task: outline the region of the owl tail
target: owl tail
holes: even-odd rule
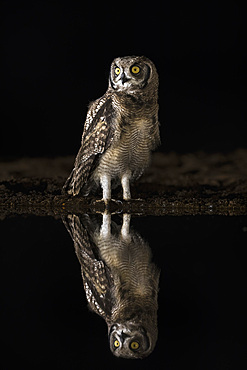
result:
[[[89,175],[90,175],[93,158],[91,157],[89,158],[85,161],[80,161],[78,157],[77,157],[75,162],[75,166],[74,168],[70,174],[63,187],[63,192],[66,192],[71,195],[75,196],[82,192],[85,197],[89,194],[90,188],[88,181]]]
[[[74,196],[78,194],[80,190],[78,187],[75,187],[75,176],[74,171],[75,173],[75,167],[71,172],[63,187],[63,192],[67,192],[67,193],[72,195]]]

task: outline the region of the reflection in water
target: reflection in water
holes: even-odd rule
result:
[[[90,308],[107,322],[110,347],[115,356],[129,358],[143,358],[150,354],[154,349],[157,339],[157,313],[158,305],[157,300],[159,277],[159,271],[156,265],[151,262],[152,255],[150,248],[140,235],[130,228],[130,214],[124,214],[122,226],[118,226],[115,222],[111,222],[111,215],[104,212],[102,226],[98,224],[96,217],[70,215],[63,221],[73,240],[76,253],[81,266],[84,287]]]

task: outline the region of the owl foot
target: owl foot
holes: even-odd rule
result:
[[[99,205],[100,208],[103,208],[104,205],[104,210],[108,211],[111,213],[121,213],[122,211],[122,205],[123,205],[122,201],[113,199],[107,200],[109,199],[97,199],[99,200],[95,200],[95,205]]]

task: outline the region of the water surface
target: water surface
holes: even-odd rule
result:
[[[131,226],[148,244],[152,251],[154,263],[161,269],[158,299],[158,327],[159,331],[157,344],[151,355],[142,360],[130,360],[115,358],[109,349],[107,327],[103,319],[89,310],[81,275],[81,267],[76,256],[73,242],[60,218],[29,216],[11,216],[0,221],[1,243],[1,291],[2,301],[1,310],[3,346],[1,360],[4,369],[25,369],[44,369],[48,366],[57,369],[79,369],[87,367],[93,369],[101,363],[111,368],[123,368],[127,366],[134,369],[180,369],[188,366],[192,369],[246,369],[246,303],[246,271],[247,217],[205,216],[196,216],[132,217]],[[123,215],[112,215],[114,222],[121,225]],[[97,216],[100,224],[102,216]]]

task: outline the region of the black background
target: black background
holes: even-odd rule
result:
[[[30,155],[51,156],[75,154],[79,148],[84,120],[89,102],[103,95],[106,89],[110,64],[114,57],[128,55],[145,55],[155,62],[160,76],[160,114],[162,145],[159,150],[186,152],[198,150],[215,151],[226,151],[246,146],[246,64],[247,60],[246,43],[246,13],[240,1],[197,1],[133,2],[129,4],[125,2],[48,1],[15,1],[7,0],[1,2],[1,13],[2,69],[1,87],[3,91],[1,120],[0,153],[2,157]]]
[[[247,129],[246,120],[246,68],[247,62],[246,31],[246,10],[239,1],[178,1],[170,0],[163,2],[97,2],[48,0],[44,1],[21,1],[1,0],[1,89],[0,156],[6,158],[17,156],[51,156],[76,154],[78,150],[88,103],[104,94],[106,89],[110,64],[114,57],[128,55],[145,55],[155,62],[160,76],[159,98],[162,145],[159,150],[168,151],[189,152],[197,150],[216,151],[227,151],[246,146]],[[44,369],[50,365],[57,369],[99,368],[99,364],[113,368],[155,368],[180,369],[186,367],[192,369],[246,369],[244,358],[246,351],[246,277],[244,253],[246,242],[246,218],[181,218],[134,220],[136,228],[149,242],[157,262],[162,269],[159,300],[159,340],[153,354],[144,361],[130,362],[114,358],[108,348],[106,326],[102,319],[88,311],[81,281],[79,264],[74,253],[73,244],[63,225],[55,220],[29,218],[18,221],[6,220],[1,225],[2,254],[1,259],[2,289],[1,334],[3,341],[1,360],[4,369]]]

